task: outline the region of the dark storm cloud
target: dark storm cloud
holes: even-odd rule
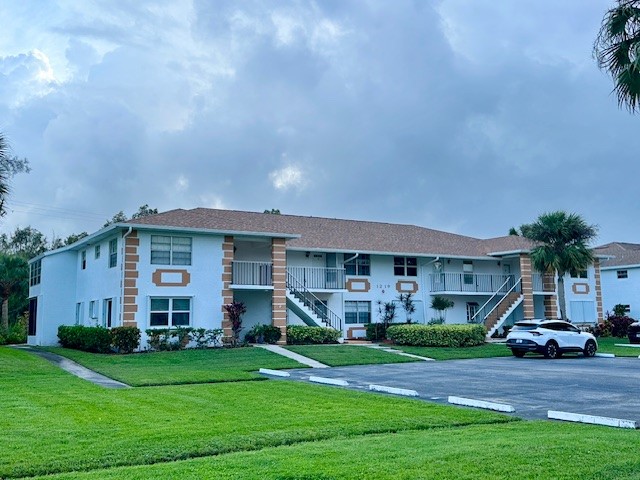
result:
[[[162,209],[213,206],[254,210],[277,208],[286,213],[412,223],[478,236],[503,235],[509,227],[533,220],[541,212],[560,208],[575,211],[601,226],[601,240],[639,240],[640,228],[627,222],[638,206],[632,189],[617,188],[625,179],[638,177],[636,118],[617,110],[608,79],[597,70],[590,56],[591,43],[607,1],[585,7],[584,2],[540,2],[530,6],[512,2],[447,1],[437,2],[197,2],[190,4],[151,1],[117,9],[98,1],[98,10],[50,8],[56,15],[37,21],[31,36],[39,42],[14,45],[17,53],[0,58],[0,65],[23,63],[24,69],[0,69],[0,91],[13,92],[0,103],[3,130],[10,131],[15,149],[32,160],[34,171],[15,181],[14,200],[96,213],[132,212],[144,202]],[[103,223],[100,215],[91,221],[16,212],[6,220],[5,228],[31,223],[47,233],[96,229]],[[47,59],[56,78],[47,84]],[[36,49],[46,56],[29,54]]]

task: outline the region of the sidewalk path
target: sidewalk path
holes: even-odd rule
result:
[[[131,388],[130,386],[102,375],[79,364],[67,358],[57,354],[37,349],[24,345],[12,347],[14,348],[24,350],[41,357],[68,372],[80,378],[100,386],[107,388],[114,389]]]
[[[276,345],[266,344],[257,344],[253,346],[265,349],[272,352],[289,358],[297,361],[302,364],[306,365],[313,368],[330,368],[329,366],[312,359],[293,352],[286,349],[282,347]]]

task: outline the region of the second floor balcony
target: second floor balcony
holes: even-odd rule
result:
[[[483,293],[492,294],[497,292],[506,293],[514,286],[516,279],[515,275],[497,274],[448,273],[430,274],[430,291],[444,293],[444,292],[455,293]]]
[[[341,290],[345,288],[345,270],[341,268],[303,267],[293,267],[287,267],[287,272],[296,278],[299,283],[308,289],[313,290]],[[232,261],[232,284],[238,286],[273,286],[272,274],[273,268],[271,262],[248,261]]]

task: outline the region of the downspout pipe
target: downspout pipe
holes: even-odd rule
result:
[[[120,313],[119,318],[119,326],[124,326],[123,320],[124,308],[125,275],[125,256],[126,250],[125,246],[126,242],[126,238],[132,233],[134,227],[129,227],[127,233],[126,231],[122,237],[121,258],[121,270],[122,274],[121,281],[121,295],[119,305],[119,309]]]
[[[354,256],[347,259],[343,261],[343,266],[346,263],[355,259],[358,257],[359,257],[359,253],[356,253]]]

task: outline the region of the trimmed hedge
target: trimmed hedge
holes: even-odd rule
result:
[[[140,338],[140,330],[135,327],[116,327],[110,330],[101,326],[89,327],[78,325],[72,326],[60,326],[58,329],[58,336],[60,344],[64,347],[68,348],[97,353],[112,353],[114,350],[120,353],[130,353],[139,348]]]
[[[293,325],[288,325],[287,328],[287,344],[295,345],[308,344],[329,344],[336,343],[342,334],[340,331],[330,328]]]
[[[137,327],[124,326],[120,327],[115,327],[111,329],[112,343],[113,346],[118,353],[131,353],[135,350],[137,350],[140,344],[141,332]]]
[[[367,323],[366,326],[366,340],[371,341],[381,341],[386,339],[386,329],[384,323]]]
[[[281,334],[280,328],[272,325],[264,324],[255,324],[245,335],[245,341],[251,343],[259,343],[276,344],[280,339],[282,335]]]
[[[485,343],[486,333],[485,325],[473,324],[431,325],[420,325],[413,324],[409,325],[400,325],[390,326],[387,330],[387,338],[400,345],[422,346],[435,347],[465,347],[481,345]]]
[[[63,347],[97,353],[107,353],[111,352],[112,337],[111,333],[108,329],[101,327],[87,327],[79,325],[73,326],[60,326],[58,329],[58,336],[60,343]]]

